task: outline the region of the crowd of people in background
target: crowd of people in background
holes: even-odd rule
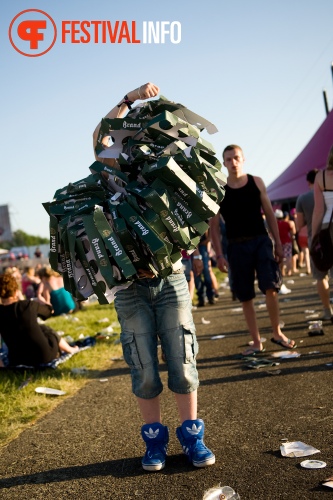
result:
[[[314,209],[314,195],[313,188],[318,169],[313,169],[306,174],[309,190],[298,197],[296,201],[296,206],[288,209],[276,208],[274,212],[276,218],[283,251],[283,257],[279,263],[282,277],[289,277],[301,273],[312,274],[316,281],[316,287],[324,309],[323,319],[329,319],[333,315],[333,311],[330,303],[329,274],[317,270],[311,260],[309,249],[311,244],[312,228],[312,216]],[[83,307],[65,290],[62,276],[54,271],[49,267],[38,262],[34,265],[25,266],[22,271],[14,265],[9,265],[3,269],[4,273],[13,275],[17,281],[20,299],[31,299],[52,306],[52,316],[74,312]],[[219,297],[219,286],[213,268],[217,266],[217,255],[212,244],[211,231],[209,228],[202,237],[198,246],[199,254],[190,256],[186,251],[182,251],[182,263],[194,309],[215,304]],[[227,260],[228,239],[226,235],[224,218],[219,214],[220,233],[222,245]],[[231,269],[229,265],[227,269],[229,285],[233,300],[237,300],[233,287]],[[272,238],[263,209],[261,213],[267,234]],[[203,262],[199,273],[194,271],[196,258]],[[36,259],[40,259],[43,255],[38,246],[34,253]],[[285,294],[286,287],[282,283],[280,292]]]
[[[79,309],[80,305],[64,287],[64,282],[61,274],[52,270],[50,266],[42,266],[39,262],[34,266],[30,265],[23,268],[23,270],[16,266],[9,266],[3,269],[2,275],[10,275],[14,277],[18,285],[18,289],[17,293],[20,300],[27,299],[37,301],[38,303],[45,304],[52,307],[52,316],[58,316],[62,314],[71,314]]]

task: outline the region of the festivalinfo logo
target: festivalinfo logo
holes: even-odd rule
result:
[[[144,21],[140,24],[134,20],[129,21],[123,20],[62,20],[58,27],[50,15],[42,10],[34,9],[28,9],[18,13],[12,20],[9,27],[8,35],[13,48],[22,55],[29,57],[39,57],[50,51],[58,39],[63,44],[169,44],[180,44],[182,35],[182,29],[180,21]]]

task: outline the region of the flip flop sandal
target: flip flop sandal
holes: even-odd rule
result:
[[[293,349],[297,347],[296,343],[292,346],[290,346],[290,345],[292,341],[291,339],[287,339],[287,341],[279,340],[277,340],[273,338],[271,338],[271,342],[276,344],[285,349]]]
[[[242,356],[247,357],[255,356],[264,352],[265,352],[265,348],[261,349],[250,348],[248,349],[242,353],[241,354]]]

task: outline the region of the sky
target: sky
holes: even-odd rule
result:
[[[242,147],[246,158],[245,171],[261,177],[267,186],[281,174],[298,155],[326,117],[323,95],[323,88],[327,92],[330,110],[333,102],[332,65],[333,57],[333,0],[250,0],[224,0],[149,2],[101,0],[94,2],[90,0],[15,0],[15,2],[0,2],[0,25],[1,88],[0,97],[0,160],[1,164],[0,205],[9,205],[12,231],[20,229],[30,234],[49,237],[49,218],[41,203],[51,201],[56,190],[89,175],[89,167],[93,162],[92,133],[101,118],[129,91],[149,81],[159,86],[162,95],[185,106],[215,124],[218,130],[214,135],[202,135],[214,145],[218,159],[227,144],[236,143]],[[68,34],[62,41],[62,25],[63,21],[109,21],[112,28],[124,20],[129,28],[129,44],[124,37],[121,43],[101,43],[102,32],[98,31],[99,39],[95,44],[92,23],[88,31],[91,36],[90,43],[73,43],[81,37],[87,39],[83,32]],[[47,29],[38,31],[45,36],[36,49],[30,48],[29,28],[19,38],[18,31],[19,23],[37,19],[47,21]],[[149,22],[155,27],[163,25],[173,33],[165,35],[165,42],[143,43],[144,24]],[[80,29],[80,24],[66,23],[66,28]],[[54,24],[57,29],[57,37],[52,47],[46,52],[54,40]],[[37,9],[46,14],[23,12],[30,9]],[[31,57],[21,53],[36,54],[45,51],[43,55]],[[135,22],[135,32],[130,31]]]

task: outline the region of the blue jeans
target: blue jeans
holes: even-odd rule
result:
[[[195,276],[195,284],[199,301],[203,301],[205,293],[208,299],[213,299],[214,295],[209,267],[209,262],[210,258],[207,249],[207,245],[199,245],[198,249],[202,258],[203,266],[203,270],[201,274]]]
[[[117,292],[115,300],[115,306],[121,327],[121,341],[123,349],[124,359],[130,368],[132,380],[132,391],[138,397],[146,399],[154,398],[162,392],[163,387],[159,373],[159,365],[157,348],[159,338],[166,358],[168,374],[168,386],[171,391],[181,394],[186,394],[196,390],[199,384],[196,366],[196,357],[198,350],[194,324],[191,310],[192,306],[185,275],[181,274],[170,274],[166,279],[158,278],[137,280],[128,288]]]

